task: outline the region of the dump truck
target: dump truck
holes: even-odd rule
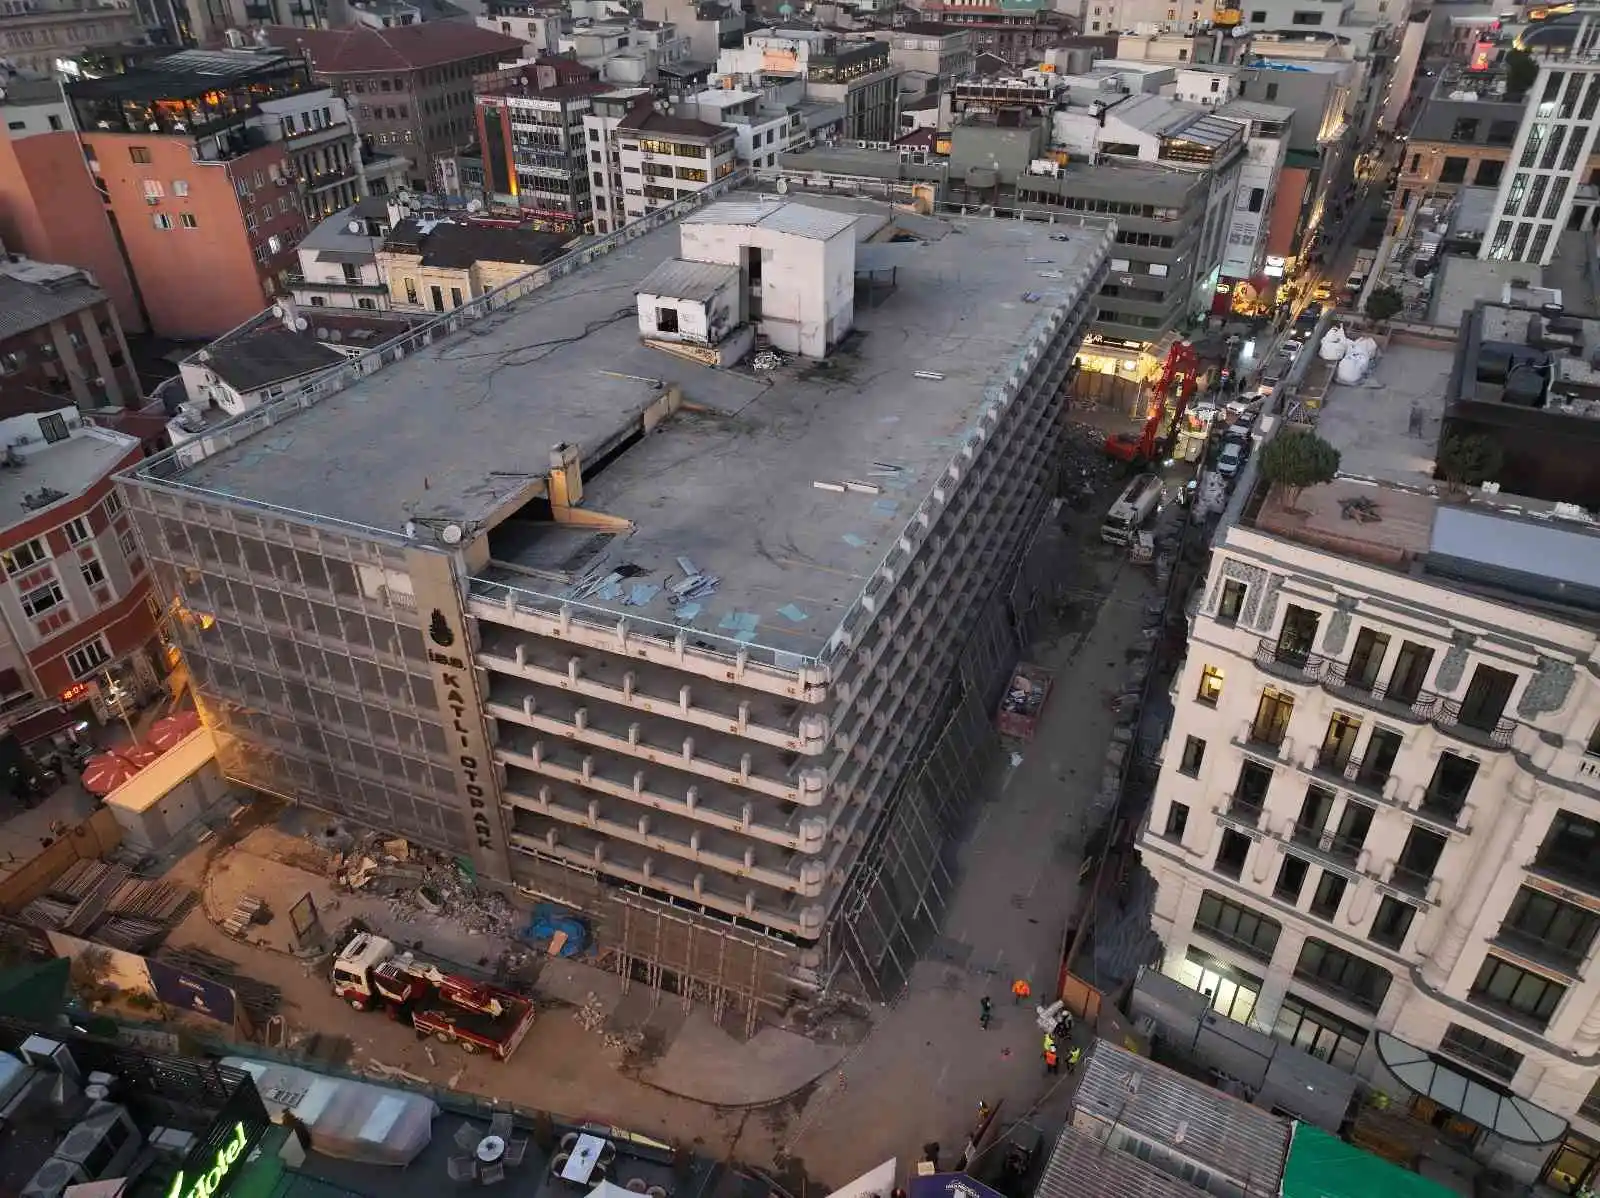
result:
[[[358,1010],[384,1010],[390,1017],[408,1023],[422,1036],[432,1036],[442,1042],[458,1044],[467,1053],[484,1052],[502,1061],[512,1056],[534,1022],[535,1012],[532,1000],[501,988],[446,971],[400,951],[392,941],[368,932],[357,933],[339,954],[331,971],[334,994]]]

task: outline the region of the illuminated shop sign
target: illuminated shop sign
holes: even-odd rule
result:
[[[189,1181],[185,1172],[180,1172],[174,1180],[168,1194],[168,1198],[212,1198],[225,1192],[225,1185],[237,1164],[244,1155],[249,1140],[244,1122],[239,1122],[225,1143],[218,1148],[210,1169]]]

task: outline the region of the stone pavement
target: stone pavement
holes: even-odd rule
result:
[[[1097,541],[1084,546],[1078,569],[1081,587],[1105,594],[1097,609],[1087,601],[1078,620],[1032,650],[1032,659],[1056,671],[1056,682],[1036,736],[1015,767],[1006,767],[960,855],[960,880],[934,951],[917,966],[909,992],[891,1009],[880,1012],[871,1035],[817,1091],[782,1136],[780,1146],[811,1179],[838,1186],[895,1153],[906,1168],[930,1140],[941,1143],[946,1161],[960,1150],[980,1100],[999,1105],[1003,1124],[1030,1114],[1060,1119],[1069,1104],[1070,1086],[1043,1073],[1042,1042],[1031,1008],[1014,1006],[1009,987],[1016,977],[1028,978],[1036,997],[1055,991],[1064,933],[1080,901],[1077,876],[1088,831],[1083,818],[1099,787],[1104,756],[1116,718],[1108,701],[1122,689],[1128,650],[1139,640],[1144,604],[1156,593],[1152,574]],[[995,1019],[987,1032],[979,1028],[979,999],[987,994],[994,1002]]]

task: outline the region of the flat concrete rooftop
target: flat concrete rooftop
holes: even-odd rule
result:
[[[1430,487],[1454,354],[1453,347],[1393,343],[1379,355],[1370,373],[1361,384],[1330,383],[1317,422],[1317,433],[1341,452],[1341,474],[1424,488]]]
[[[800,204],[858,212],[857,240],[912,233],[916,240],[882,248],[897,273],[894,289],[857,293],[854,333],[828,361],[795,359],[774,372],[711,369],[641,344],[635,316],[635,287],[650,271],[680,251],[675,224],[647,234],[418,353],[180,473],[181,484],[399,533],[409,518],[483,525],[544,476],[553,444],[579,446],[586,469],[582,507],[630,520],[634,531],[613,537],[518,520],[493,536],[494,578],[543,594],[570,595],[577,578],[627,565],[620,595],[584,595],[582,601],[617,615],[689,624],[709,634],[809,657],[819,651],[977,420],[988,382],[1002,380],[1029,339],[1030,328],[1074,293],[1074,275],[1100,253],[1102,228],[973,218],[948,221],[895,213],[883,204],[799,198]],[[688,407],[602,465],[666,383],[679,384]],[[683,573],[679,557],[723,581],[695,613],[668,606],[664,584]],[[878,490],[837,492],[813,485],[852,479]]]
[[[75,433],[66,440],[53,443],[26,455],[24,468],[0,471],[0,527],[9,527],[38,515],[44,507],[25,507],[24,498],[46,487],[65,493],[61,498],[77,496],[106,476],[139,445],[136,439],[107,430],[87,429]]]

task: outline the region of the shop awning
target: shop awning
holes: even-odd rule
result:
[[[1295,1123],[1281,1188],[1282,1198],[1370,1198],[1380,1194],[1385,1198],[1453,1198],[1456,1191],[1345,1142],[1309,1124]]]
[[[1526,1100],[1495,1089],[1438,1060],[1425,1051],[1384,1032],[1376,1032],[1376,1046],[1380,1060],[1397,1080],[1418,1095],[1424,1096],[1511,1141],[1531,1145],[1543,1145],[1560,1139],[1568,1128],[1567,1120]]]
[[[55,707],[38,713],[18,721],[10,727],[9,731],[21,745],[27,745],[64,730],[78,721],[81,717],[76,706],[68,707]]]

